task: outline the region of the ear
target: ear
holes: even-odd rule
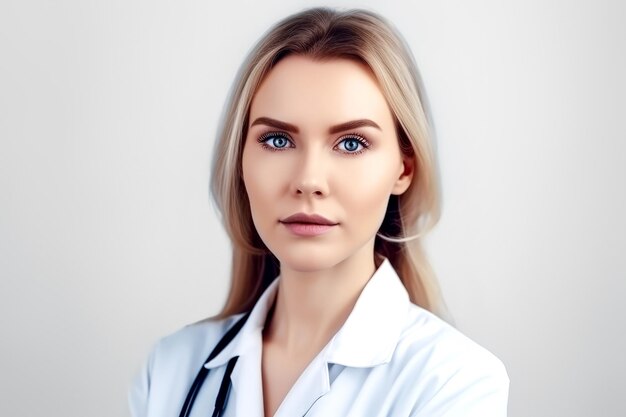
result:
[[[400,195],[404,193],[409,187],[412,181],[414,175],[415,169],[415,165],[413,159],[405,156],[403,156],[403,160],[401,166],[399,170],[399,175],[395,181],[392,190],[391,194]]]

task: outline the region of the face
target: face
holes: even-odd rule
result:
[[[373,256],[375,235],[383,221],[390,195],[403,193],[410,184],[413,171],[412,162],[401,155],[391,112],[375,78],[368,67],[356,61],[341,59],[317,62],[305,57],[292,55],[281,60],[268,74],[253,97],[242,159],[243,178],[256,230],[266,245],[285,267],[301,271],[312,271],[330,268],[352,257]],[[321,219],[288,219],[298,213],[322,216],[330,225],[320,226]]]

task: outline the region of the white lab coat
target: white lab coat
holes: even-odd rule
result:
[[[406,291],[390,262],[385,259],[365,287],[344,325],[308,366],[291,389],[276,412],[275,417],[307,416],[312,417],[383,417],[501,417],[506,416],[509,382],[505,368],[499,359],[436,316],[410,302]],[[129,392],[130,407],[133,417],[177,417],[192,382],[201,365],[209,368],[210,372],[193,406],[191,417],[212,415],[215,400],[228,360],[236,355],[240,356],[231,376],[232,386],[224,417],[263,417],[261,362],[263,324],[277,292],[279,276],[261,296],[244,326],[230,344],[210,362],[204,362],[220,338],[242,314],[218,321],[205,320],[185,327],[157,342],[142,370],[135,378]]]

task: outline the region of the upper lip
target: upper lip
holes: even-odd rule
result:
[[[283,223],[308,223],[312,224],[333,225],[337,224],[337,223],[325,218],[322,216],[315,214],[297,213],[295,214],[281,220],[279,220]]]

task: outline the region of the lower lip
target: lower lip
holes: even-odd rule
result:
[[[323,234],[327,232],[336,225],[324,225],[320,224],[300,223],[281,223],[286,227],[294,234],[300,236],[315,236]]]

